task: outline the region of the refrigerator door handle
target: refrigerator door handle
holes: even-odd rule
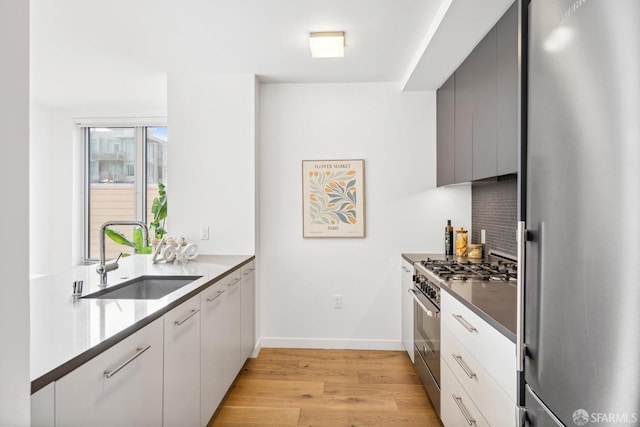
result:
[[[516,282],[517,286],[516,343],[517,371],[522,374],[524,370],[524,292],[525,252],[526,230],[524,221],[519,221],[517,225],[517,263],[518,269]]]

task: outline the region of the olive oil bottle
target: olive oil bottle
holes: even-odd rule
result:
[[[451,224],[451,220],[447,220],[447,225],[445,228],[445,237],[444,241],[445,251],[445,255],[453,255],[453,228]]]

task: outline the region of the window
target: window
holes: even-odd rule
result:
[[[114,220],[138,220],[147,223],[152,219],[151,209],[153,200],[158,194],[158,183],[166,184],[167,156],[167,127],[158,127],[134,126],[130,127],[84,127],[85,167],[85,260],[97,260],[99,256],[100,227],[104,222]],[[108,259],[117,257],[121,252],[132,253],[133,249],[116,243],[106,238],[106,253]],[[131,239],[133,231],[132,227],[113,227]]]

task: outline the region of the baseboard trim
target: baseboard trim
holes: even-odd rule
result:
[[[304,338],[290,338],[268,337],[262,337],[256,347],[258,352],[261,347],[284,348],[299,348],[322,349],[337,349],[360,350],[380,350],[401,351],[405,349],[402,341],[382,340],[363,340],[341,339],[326,339]]]

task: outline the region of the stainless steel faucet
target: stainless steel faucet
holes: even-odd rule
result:
[[[107,264],[106,261],[105,229],[110,226],[119,225],[129,225],[142,227],[143,233],[143,241],[145,246],[149,246],[148,231],[147,225],[140,221],[107,221],[100,227],[100,259],[99,264],[96,268],[97,273],[101,275],[101,285],[107,285],[107,272],[115,270],[119,267],[118,262],[122,254],[122,252],[113,263]]]

